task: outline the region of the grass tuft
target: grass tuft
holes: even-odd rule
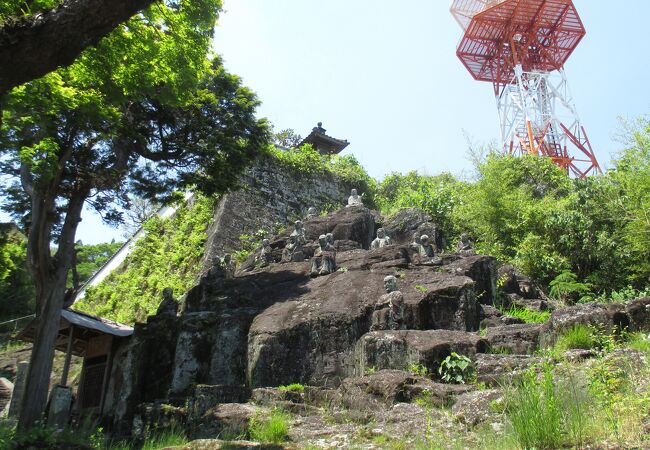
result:
[[[279,444],[287,441],[289,437],[288,435],[289,427],[289,415],[275,408],[268,417],[263,417],[256,415],[250,419],[249,426],[249,436],[255,441],[265,443]]]
[[[500,308],[500,310],[503,314],[518,318],[526,323],[530,324],[534,324],[545,323],[550,319],[551,315],[551,311],[536,311],[529,309],[525,308],[521,308],[513,305],[509,308]]]

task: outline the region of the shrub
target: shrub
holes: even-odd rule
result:
[[[460,355],[454,352],[453,352],[443,360],[438,371],[443,381],[456,384],[464,384],[475,377],[475,370],[471,360],[468,357]]]
[[[556,299],[561,300],[567,303],[584,302],[593,300],[592,286],[587,283],[582,283],[578,282],[577,276],[573,273],[569,271],[564,271],[549,283],[550,290],[549,292],[551,296]]]
[[[258,415],[253,416],[250,420],[249,425],[249,432],[251,439],[259,442],[268,443],[279,444],[288,440],[288,435],[289,427],[288,422],[289,418],[288,414],[279,410],[274,409],[268,417],[263,418]]]
[[[305,389],[305,386],[301,384],[297,383],[292,383],[294,384],[286,385],[287,386],[282,385],[277,388],[281,391],[297,392],[302,393],[303,393]]]
[[[406,370],[409,372],[419,376],[426,377],[429,375],[429,369],[423,365],[418,363],[413,363],[408,366]]]

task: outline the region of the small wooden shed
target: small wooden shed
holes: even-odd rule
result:
[[[129,338],[133,333],[133,328],[129,326],[67,308],[62,310],[58,335],[55,348],[66,354],[60,385],[67,386],[70,363],[72,355],[83,357],[83,366],[74,409],[78,413],[82,415],[91,414],[98,414],[102,409],[112,367],[114,351],[121,340]],[[33,342],[35,334],[35,319],[15,337],[21,340]]]

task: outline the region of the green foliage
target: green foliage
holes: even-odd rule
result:
[[[428,289],[424,286],[418,284],[418,285],[415,286],[415,289],[420,292],[424,294],[426,294],[428,293]]]
[[[252,417],[249,422],[249,432],[251,439],[263,443],[280,444],[288,440],[289,422],[290,418],[288,414],[277,409],[274,409],[267,418],[258,414]]]
[[[267,238],[267,239],[280,233],[284,228],[281,224],[275,223],[271,229],[260,229],[252,234],[243,234],[239,236],[240,245],[240,249],[233,254],[235,261],[240,264],[245,262],[254,252],[261,248],[263,239]]]
[[[305,389],[305,386],[301,384],[297,383],[293,383],[289,385],[282,385],[277,388],[281,391],[285,391],[303,393]]]
[[[591,325],[577,324],[565,331],[558,337],[553,349],[553,354],[560,356],[563,352],[574,349],[595,350],[607,352],[612,350],[616,345],[615,337],[607,332],[602,327],[598,327]]]
[[[141,450],[157,450],[166,449],[172,447],[182,446],[186,444],[190,441],[184,433],[177,430],[172,430],[170,431],[156,434],[146,439],[142,446]]]
[[[548,449],[560,448],[567,444],[582,445],[587,426],[587,419],[586,415],[589,409],[589,399],[574,381],[570,380],[568,384],[560,385],[556,382],[549,366],[544,366],[541,374],[537,374],[534,370],[527,371],[514,386],[506,391],[506,414],[513,428],[513,432],[522,448],[529,448]]]
[[[147,234],[134,244],[133,250],[120,269],[115,271],[102,283],[96,287],[88,288],[84,298],[74,306],[83,311],[112,319],[124,323],[131,323],[144,320],[147,316],[154,313],[162,300],[162,290],[170,286],[179,297],[194,284],[203,254],[206,235],[205,231],[211,220],[214,200],[209,198],[198,196],[193,204],[180,207],[174,217],[168,219],[152,218],[143,226]]]
[[[380,184],[377,190],[376,203],[384,215],[389,216],[404,208],[420,208],[429,214],[440,228],[451,234],[458,230],[452,214],[455,208],[461,203],[466,186],[465,184],[456,180],[451,174],[445,173],[435,176],[428,176],[420,175],[416,172],[410,172],[405,175],[394,173],[386,177]]]
[[[12,226],[7,225],[5,229],[0,229],[0,299],[0,322],[13,318],[25,316],[34,312],[35,293],[32,281],[27,269],[26,263],[27,253],[26,249],[27,241],[24,235]]]
[[[79,278],[79,282],[82,284],[95,274],[121,247],[124,244],[120,242],[113,242],[109,243],[103,243],[92,245],[80,245],[75,248],[77,254],[76,258],[77,264],[76,268]],[[72,286],[72,280],[69,278],[68,286]]]
[[[406,368],[406,372],[407,371],[418,376],[424,377],[428,377],[429,375],[429,369],[425,366],[419,363],[412,363]]]
[[[594,301],[601,303],[625,303],[629,301],[646,297],[650,297],[650,286],[642,290],[636,289],[631,286],[628,286],[619,290],[613,290],[610,292],[605,292],[598,296]]]
[[[521,308],[514,305],[509,308],[499,308],[502,313],[506,315],[518,318],[522,320],[526,323],[545,323],[550,319],[551,315],[551,311],[536,311],[525,308]]]
[[[593,300],[593,295],[591,291],[591,285],[587,283],[579,283],[575,274],[569,271],[564,271],[552,280],[549,285],[550,289],[549,294],[554,298],[562,301],[566,303],[571,304],[578,302],[587,302]]]
[[[626,335],[626,341],[624,345],[627,348],[640,351],[650,355],[650,337],[645,333],[641,332],[637,332]]]
[[[475,378],[475,369],[471,360],[466,356],[457,354],[456,352],[453,352],[443,360],[438,370],[441,377],[444,382],[458,384],[464,384],[471,381]]]

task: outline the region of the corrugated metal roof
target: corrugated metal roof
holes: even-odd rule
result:
[[[73,325],[120,337],[130,336],[133,332],[133,328],[126,325],[115,322],[102,318],[93,316],[69,309],[63,309],[61,313],[62,318]]]

